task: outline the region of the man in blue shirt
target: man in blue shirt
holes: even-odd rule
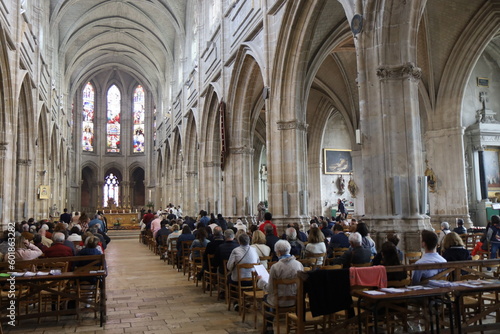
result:
[[[328,246],[327,252],[329,255],[329,257],[331,257],[335,248],[349,248],[350,246],[349,240],[347,236],[344,234],[342,225],[338,224],[335,224],[333,228],[333,235]]]
[[[424,247],[424,253],[421,259],[414,264],[437,263],[443,263],[447,262],[442,256],[437,253],[438,236],[435,232],[427,230],[423,230],[421,234],[422,244],[423,249]],[[441,269],[430,269],[426,270],[417,270],[413,271],[412,281],[412,285],[419,285],[423,281],[437,274],[443,270]]]

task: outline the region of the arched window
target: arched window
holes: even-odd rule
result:
[[[120,152],[120,123],[121,101],[121,95],[118,86],[114,85],[109,88],[107,95],[107,152],[114,153]]]
[[[103,206],[106,207],[112,207],[113,205],[118,206],[120,205],[119,200],[119,182],[117,177],[112,173],[110,173],[107,177],[106,175],[105,182],[103,192],[104,197],[103,200]]]
[[[145,110],[144,105],[145,101],[144,94],[144,90],[142,86],[138,85],[134,92],[133,101],[133,153],[143,153],[145,149],[145,135],[144,131],[145,127]]]
[[[93,144],[94,138],[94,89],[91,83],[89,81],[85,86],[83,90],[83,109],[82,132],[82,151],[93,152],[94,150]]]

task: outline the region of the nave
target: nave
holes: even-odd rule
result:
[[[103,333],[110,334],[121,333],[148,334],[201,333],[214,334],[259,333],[259,329],[254,331],[252,323],[242,323],[241,318],[236,311],[227,311],[227,305],[222,301],[216,301],[215,295],[210,297],[208,293],[203,294],[201,287],[197,287],[182,274],[152,254],[146,245],[138,242],[137,233],[134,238],[126,239],[113,238],[106,252],[108,268],[107,287],[107,320],[103,328],[99,327],[99,320],[93,318],[93,313],[84,314],[84,318],[78,321],[75,316],[65,316],[57,323],[52,319],[43,319],[40,325],[36,319],[23,321],[15,330],[4,324],[4,333],[29,333],[46,334],[77,333],[86,334]]]

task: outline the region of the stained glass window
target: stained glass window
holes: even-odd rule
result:
[[[112,205],[119,206],[119,182],[117,177],[112,173],[110,173],[105,179],[105,183],[103,191],[104,196],[103,201],[103,206],[106,207],[111,207]]]
[[[145,135],[144,131],[145,127],[145,110],[144,105],[145,101],[144,94],[144,90],[142,86],[138,85],[134,92],[133,101],[133,153],[143,153],[145,149]]]
[[[121,100],[121,95],[118,86],[114,85],[109,88],[107,95],[107,152],[112,152],[116,153],[120,152],[120,122]]]
[[[94,150],[93,142],[94,140],[94,89],[91,83],[89,81],[85,86],[83,90],[83,109],[82,132],[82,151],[93,152]]]

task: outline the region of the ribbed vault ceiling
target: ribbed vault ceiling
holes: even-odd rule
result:
[[[183,45],[185,33],[185,22],[186,0],[51,0],[51,32],[58,32],[58,36],[52,36],[58,43],[59,64],[63,67],[65,84],[72,86],[86,80],[101,70],[118,69],[128,72],[153,87],[158,87],[165,84],[172,67],[175,45]]]

